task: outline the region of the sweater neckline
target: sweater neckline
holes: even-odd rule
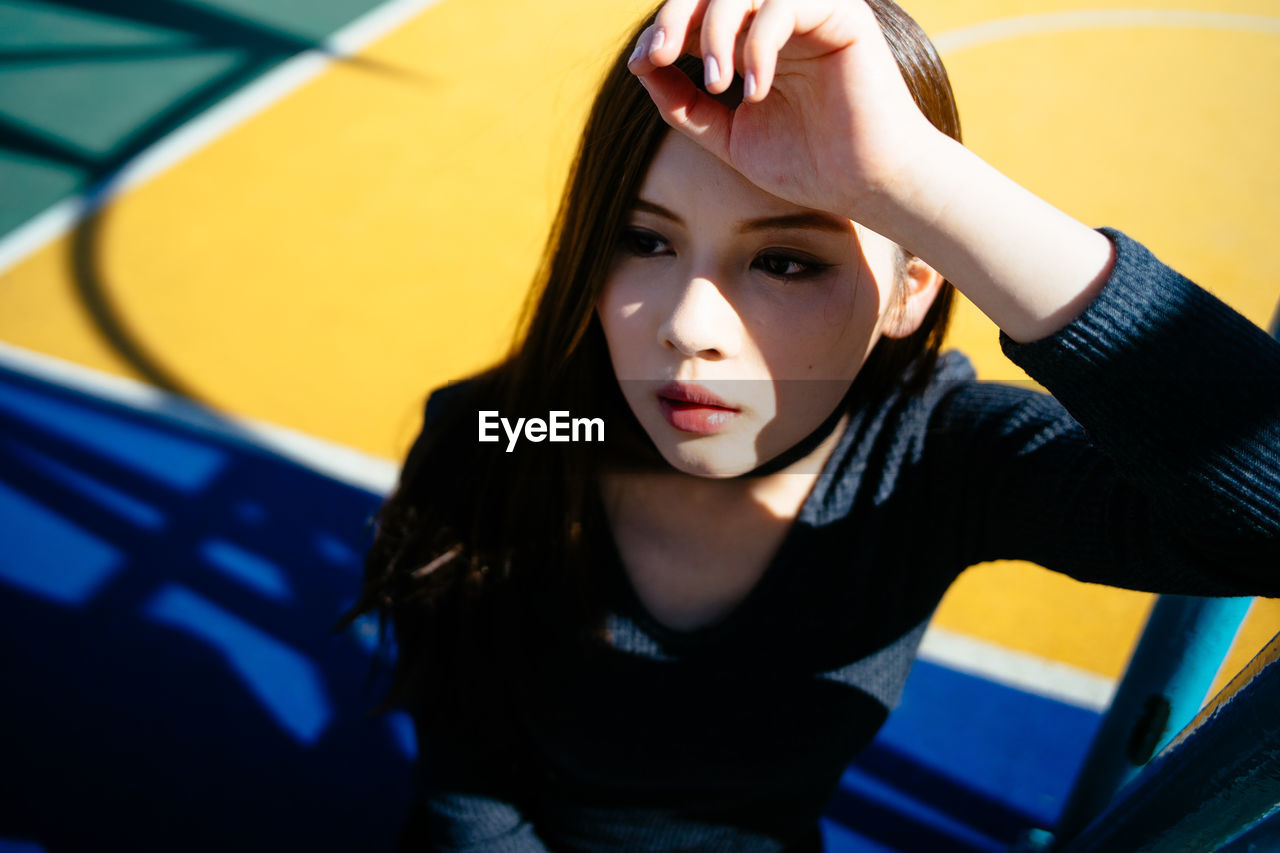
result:
[[[787,573],[786,568],[793,560],[801,525],[811,526],[826,493],[835,469],[845,452],[854,431],[850,422],[823,466],[761,576],[743,599],[716,622],[692,629],[677,629],[666,626],[650,613],[630,580],[607,517],[598,482],[590,490],[589,507],[594,516],[594,529],[598,530],[602,547],[598,552],[601,556],[608,585],[627,616],[665,647],[688,650],[715,644],[734,633],[760,609],[772,590]]]

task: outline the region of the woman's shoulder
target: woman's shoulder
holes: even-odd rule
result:
[[[911,419],[930,419],[936,410],[946,405],[947,401],[956,391],[979,383],[976,371],[968,355],[959,350],[951,349],[939,353],[928,380],[921,389],[902,410],[905,416]]]
[[[1029,379],[979,379],[970,358],[959,350],[949,350],[939,355],[937,367],[930,382],[919,398],[917,414],[929,437],[975,433],[1006,432],[1021,425],[1028,426],[1033,422],[1058,422],[1071,418],[1060,403]]]
[[[452,380],[431,390],[425,398],[423,416],[423,430],[455,420],[469,411],[474,417],[476,410],[495,407],[504,377],[508,375],[505,365],[499,365],[460,379]]]
[[[405,459],[402,474],[402,480],[411,476],[429,455],[438,460],[442,451],[456,463],[467,446],[466,435],[470,435],[474,442],[474,413],[481,408],[491,386],[491,375],[486,373],[451,381],[435,388],[428,393],[423,405],[422,426]],[[471,433],[467,432],[467,424],[471,422]],[[473,417],[469,420],[465,417],[469,411]]]
[[[952,383],[976,380],[977,376],[976,371],[969,357],[963,351],[952,349],[940,353],[930,382],[930,386],[944,386]]]
[[[423,423],[424,430],[437,424],[445,417],[457,414],[469,399],[475,399],[481,384],[481,377],[474,376],[458,380],[454,380],[429,392],[424,404]]]

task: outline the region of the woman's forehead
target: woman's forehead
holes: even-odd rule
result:
[[[656,153],[638,193],[639,199],[665,208],[681,216],[697,210],[713,211],[718,218],[747,220],[788,217],[808,217],[841,223],[841,231],[852,230],[852,222],[777,197],[758,187],[730,166],[678,132],[671,131],[667,134]]]

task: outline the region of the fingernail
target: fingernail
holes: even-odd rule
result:
[[[752,98],[756,91],[756,79],[753,71],[747,71],[744,80],[744,98]]]
[[[642,53],[644,45],[643,38],[637,42],[637,43],[627,62],[628,65],[634,62]]]
[[[665,32],[663,28],[659,28],[654,31],[649,48],[649,55],[652,56],[652,54],[662,47],[665,42]]]
[[[708,56],[705,60],[705,83],[708,87],[714,82],[718,81],[720,76],[720,72],[717,60],[714,56]]]

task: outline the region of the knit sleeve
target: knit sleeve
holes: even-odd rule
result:
[[[1101,229],[1117,248],[1114,270],[1096,299],[1071,324],[1040,340],[1020,344],[1000,332],[1002,351],[1053,395],[1011,385],[978,382],[957,385],[936,414],[930,431],[957,473],[936,485],[954,507],[964,564],[1004,558],[1026,559],[1082,580],[1154,592],[1200,595],[1255,595],[1280,597],[1280,343],[1221,301],[1157,260],[1150,251],[1117,230]]]

